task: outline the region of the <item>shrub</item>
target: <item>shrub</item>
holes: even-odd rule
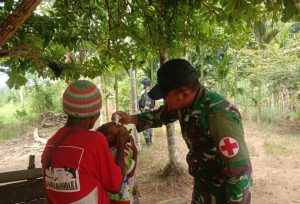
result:
[[[261,111],[261,121],[267,122],[270,123],[278,121],[282,119],[284,119],[287,117],[283,114],[282,114],[278,108],[273,108],[264,107]],[[250,120],[253,121],[257,121],[257,118],[258,112],[257,108],[252,108],[250,111]]]
[[[261,120],[269,123],[273,122],[278,121],[284,117],[284,116],[280,111],[279,109],[275,108],[262,108]]]
[[[14,115],[15,115],[16,118],[22,121],[24,121],[24,120],[28,114],[27,113],[25,109],[17,109]]]

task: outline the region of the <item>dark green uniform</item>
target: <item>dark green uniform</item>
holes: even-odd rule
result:
[[[228,102],[228,101],[218,94],[207,89],[200,90],[191,107],[169,112],[166,106],[162,106],[158,109],[138,115],[139,123],[137,126],[138,132],[148,128],[158,127],[179,120],[183,137],[189,149],[186,159],[189,167],[189,172],[194,178],[194,186],[192,204],[209,204],[213,203],[222,204],[228,203],[233,204],[249,204],[251,200],[251,195],[250,190],[252,179],[252,169],[248,151],[244,138],[243,128],[240,115],[237,109]]]
[[[153,101],[150,97],[149,99],[148,92],[150,91],[150,87],[145,89],[144,90],[144,91],[142,95],[141,96],[141,100],[144,100],[145,102],[145,104],[143,108],[141,108],[141,112],[143,113],[151,111],[153,109],[152,105],[153,107]],[[144,138],[147,145],[151,145],[152,143],[152,130],[153,129],[149,128],[143,131]]]

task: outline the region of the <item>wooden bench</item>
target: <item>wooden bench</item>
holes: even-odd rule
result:
[[[29,160],[29,164],[28,169],[24,170],[0,173],[0,203],[6,204],[15,203],[30,203],[34,204],[43,203],[45,199],[45,195],[44,184],[42,177],[42,168],[35,168],[35,156],[30,154]]]

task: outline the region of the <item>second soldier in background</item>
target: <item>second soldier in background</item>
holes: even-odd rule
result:
[[[148,112],[152,110],[153,109],[155,105],[155,101],[151,99],[148,95],[148,93],[151,89],[151,83],[150,79],[145,77],[146,78],[143,78],[141,82],[142,86],[142,92],[141,97],[139,101],[139,108],[142,114],[143,113]],[[152,145],[153,141],[152,140],[152,134],[153,132],[151,128],[144,130],[143,133],[146,145]]]

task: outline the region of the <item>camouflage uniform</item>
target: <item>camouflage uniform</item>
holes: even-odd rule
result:
[[[226,203],[231,204],[249,204],[251,200],[251,196],[250,189],[252,181],[252,168],[247,147],[245,143],[243,128],[240,115],[237,109],[221,96],[207,89],[201,88],[191,107],[179,110],[168,112],[166,106],[162,106],[158,109],[150,112],[143,113],[138,116],[140,122],[137,126],[138,131],[153,127],[158,127],[179,120],[183,137],[189,149],[186,159],[189,167],[189,172],[194,178],[194,187],[192,199],[192,204],[209,204],[213,203],[222,204]]]
[[[145,102],[145,107],[141,109],[142,114],[143,113],[151,111],[152,109],[151,107],[152,99],[149,98],[148,93],[150,90],[150,88],[146,88],[148,89],[144,89],[144,92],[141,97],[146,97],[144,98]],[[152,129],[150,128],[143,130],[143,133],[146,144],[152,144]]]

